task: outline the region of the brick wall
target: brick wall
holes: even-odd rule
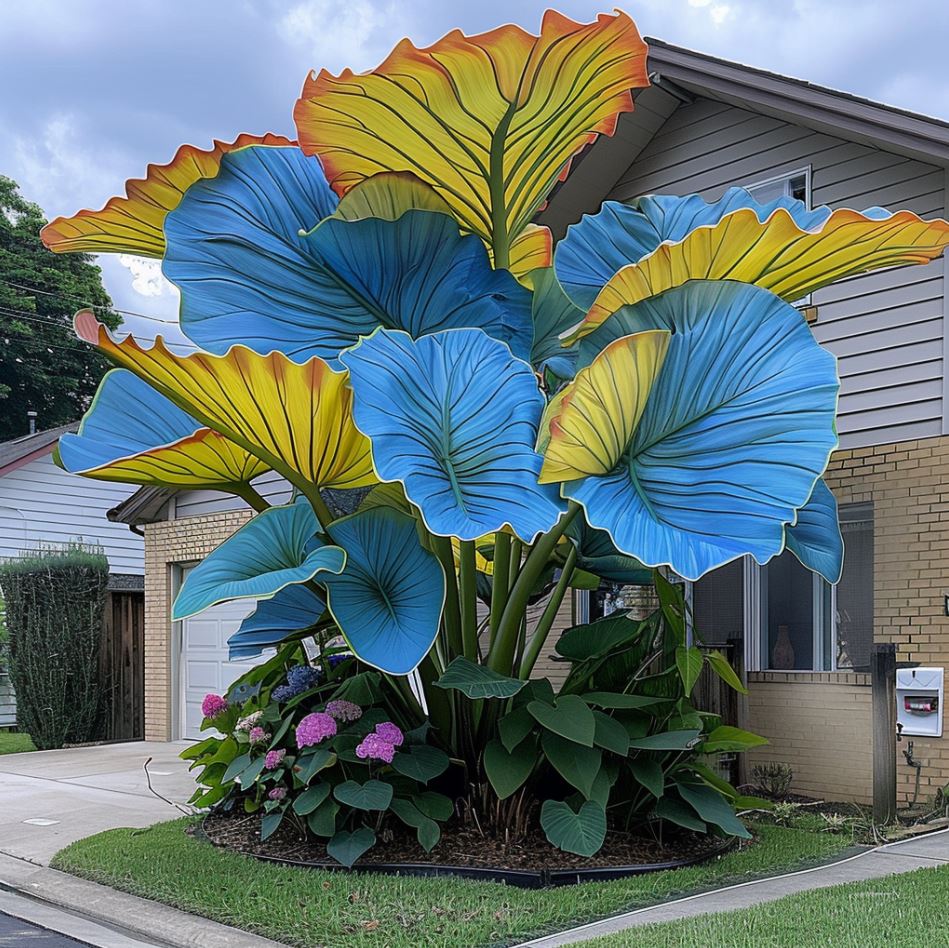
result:
[[[745,762],[749,778],[754,764],[776,762],[790,764],[794,773],[793,789],[803,794],[867,804],[872,803],[872,746],[871,691],[868,675],[856,673],[801,673],[761,672],[749,673],[748,724],[750,729],[768,739],[770,744],[747,753]]]
[[[826,478],[840,503],[872,501],[874,510],[874,633],[877,642],[894,642],[897,646],[897,660],[949,668],[949,618],[945,614],[944,596],[949,592],[949,436],[836,452]],[[944,737],[936,739],[913,738],[916,758],[922,760],[921,799],[928,799],[938,787],[949,784],[949,717],[942,708]],[[915,773],[898,754],[897,763],[899,797],[905,801],[912,793]]]
[[[161,741],[171,740],[174,716],[172,689],[174,683],[171,612],[175,565],[198,562],[250,518],[250,511],[229,512],[151,524],[145,526],[145,631],[144,654],[145,680],[145,740]]]

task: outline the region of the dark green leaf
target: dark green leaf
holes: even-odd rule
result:
[[[537,722],[548,730],[565,738],[588,747],[592,747],[595,730],[595,721],[591,710],[582,699],[573,694],[559,697],[553,706],[540,701],[533,701],[528,704],[527,709]]]
[[[558,654],[572,661],[578,662],[603,656],[638,637],[641,633],[641,621],[631,619],[625,614],[614,614],[591,623],[575,626],[565,631],[556,644],[555,648]]]
[[[637,782],[658,799],[662,796],[664,784],[664,776],[662,768],[658,762],[641,757],[635,757],[630,762],[630,767],[633,775]]]
[[[513,703],[515,707],[525,706],[532,701],[540,701],[550,705],[554,704],[555,698],[553,687],[547,678],[529,680],[526,685],[515,697]]]
[[[564,739],[553,733],[547,732],[542,735],[542,748],[547,759],[568,783],[575,787],[589,799],[591,795],[594,781],[600,768],[602,760],[602,752]]]
[[[261,841],[268,839],[279,827],[283,819],[285,811],[282,809],[264,815],[261,819],[260,834]]]
[[[594,743],[598,746],[610,751],[623,757],[627,756],[629,749],[629,735],[623,725],[606,714],[600,711],[594,711],[595,727]]]
[[[697,744],[700,732],[696,730],[678,730],[654,734],[639,738],[630,739],[630,749],[651,750],[688,750]]]
[[[636,694],[630,694],[611,692],[594,691],[585,693],[582,697],[586,703],[599,707],[613,709],[635,709],[652,706],[664,700],[663,698]]]
[[[440,838],[441,830],[436,822],[418,810],[414,804],[407,800],[397,798],[392,801],[391,810],[407,825],[416,829],[420,845],[428,852],[435,846]]]
[[[517,748],[510,754],[499,741],[491,741],[486,746],[483,759],[486,776],[500,799],[505,799],[521,787],[530,775],[537,760],[537,756],[533,741]]]
[[[678,789],[682,797],[698,814],[703,820],[719,827],[727,834],[747,839],[752,836],[737,817],[731,804],[717,790],[705,785],[679,784]]]
[[[325,837],[332,837],[336,831],[336,817],[340,807],[332,798],[328,798],[307,816],[307,824],[311,832],[318,836]]]
[[[393,768],[399,773],[424,783],[440,775],[448,768],[450,761],[447,755],[439,749],[428,745],[413,745],[407,752],[403,751],[397,752],[392,763]]]
[[[743,694],[748,694],[748,690],[742,683],[737,674],[723,654],[717,650],[711,650],[706,652],[706,657],[710,665],[719,678],[735,690]]]
[[[703,833],[707,832],[707,825],[697,818],[691,808],[675,797],[666,796],[658,801],[655,810],[657,816],[688,829]]]
[[[454,659],[435,683],[440,688],[458,690],[470,699],[499,698],[511,698],[525,686],[526,681],[501,675],[486,666],[474,663],[460,655]]]
[[[705,782],[716,789],[725,796],[733,800],[737,795],[737,791],[730,783],[709,767],[697,761],[690,761],[682,768],[687,771],[697,775]]]
[[[187,760],[194,760],[200,757],[207,752],[213,752],[217,750],[217,745],[222,741],[216,737],[208,737],[201,741],[190,745],[179,754],[180,759]]]
[[[315,775],[322,770],[335,764],[337,759],[335,754],[324,748],[319,748],[310,753],[301,754],[297,762],[298,772],[295,767],[295,773],[302,783],[309,784]]]
[[[608,767],[605,765],[600,768],[594,780],[590,795],[590,799],[600,804],[606,809],[611,791],[617,777],[617,773],[611,773]]]
[[[353,832],[343,831],[338,831],[326,845],[327,853],[334,859],[349,869],[359,858],[375,844],[376,838],[374,831],[367,827],[361,827]]]
[[[222,783],[229,783],[232,781],[247,768],[251,761],[251,757],[249,753],[244,753],[233,760],[228,767],[222,778]]]
[[[606,815],[604,807],[598,803],[590,800],[582,804],[578,812],[574,811],[567,803],[548,799],[543,805],[541,811],[541,825],[549,842],[561,850],[587,857],[594,855],[602,846],[606,835]]]
[[[387,809],[393,797],[393,790],[390,785],[382,781],[371,779],[362,784],[352,780],[348,780],[336,786],[333,790],[334,797],[340,802],[354,808],[367,811],[383,811]]]
[[[512,752],[536,726],[535,720],[526,707],[520,707],[505,715],[500,721],[498,727],[501,741],[507,751]]]
[[[422,813],[434,820],[445,821],[451,817],[454,811],[454,806],[451,799],[443,794],[432,791],[425,791],[412,797],[412,801]]]
[[[361,706],[371,705],[377,701],[380,695],[380,689],[381,675],[375,671],[365,671],[357,674],[344,680],[333,694],[333,698],[347,700]]]
[[[250,787],[257,779],[263,770],[266,756],[263,755],[253,760],[240,774],[237,779],[243,789]]]
[[[293,811],[302,816],[306,816],[310,814],[326,800],[331,790],[330,784],[326,783],[319,783],[309,787],[294,800],[293,805]]]
[[[701,672],[704,660],[702,653],[697,647],[678,646],[675,651],[675,661],[686,695],[690,695]]]

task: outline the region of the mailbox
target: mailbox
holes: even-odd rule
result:
[[[944,691],[944,669],[935,667],[898,668],[896,675],[897,720],[902,726],[902,735],[940,737],[942,733],[942,710]]]

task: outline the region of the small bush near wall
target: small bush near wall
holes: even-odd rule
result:
[[[104,701],[99,675],[99,648],[108,578],[108,561],[101,551],[75,546],[62,549],[42,549],[23,558],[0,565],[0,584],[5,602],[7,631],[9,636],[9,668],[18,703],[18,722],[21,729],[30,733],[38,749],[49,749],[99,738]]]

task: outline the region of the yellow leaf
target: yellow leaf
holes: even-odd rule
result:
[[[629,444],[640,420],[650,392],[662,366],[671,334],[665,330],[650,330],[617,339],[604,348],[592,363],[579,371],[573,381],[551,401],[541,427],[547,431],[541,442],[544,452],[544,460],[539,479],[539,483],[551,483],[607,474],[615,468]]]
[[[126,253],[159,258],[163,256],[165,247],[163,228],[166,215],[175,208],[190,185],[201,179],[217,176],[223,154],[252,145],[286,146],[294,143],[287,138],[271,134],[260,136],[242,134],[232,143],[215,141],[211,149],[202,150],[190,145],[181,146],[171,161],[163,165],[149,164],[145,179],[132,179],[126,183],[126,196],[113,197],[99,211],[83,210],[70,217],[58,217],[42,229],[41,237],[46,247],[55,252]]]
[[[294,114],[302,149],[319,156],[331,184],[341,196],[365,178],[384,171],[411,172],[435,188],[464,228],[480,235],[492,249],[499,266],[509,267],[511,244],[528,224],[558,179],[566,173],[571,157],[599,134],[613,134],[619,113],[632,110],[631,89],[647,85],[646,48],[632,20],[626,14],[602,15],[591,24],[580,24],[550,10],[544,15],[539,38],[511,24],[470,38],[456,29],[424,50],[403,39],[378,69],[359,75],[347,70],[336,76],[324,70],[306,81]]]
[[[949,243],[949,223],[943,220],[924,221],[908,210],[875,220],[851,209],[835,210],[818,230],[801,230],[786,210],[780,208],[764,221],[759,221],[754,209],[742,209],[725,216],[715,225],[699,227],[678,243],[663,243],[647,257],[618,271],[600,292],[585,319],[564,339],[567,345],[592,331],[623,306],[631,305],[692,280],[731,280],[758,285],[790,302],[842,278],[889,266],[927,263],[940,255]]]
[[[130,336],[116,342],[88,309],[76,315],[77,336],[99,347],[113,362],[133,372],[203,424],[241,446],[299,486],[348,488],[375,484],[368,439],[357,430],[352,419],[352,391],[348,384],[348,373],[335,372],[317,356],[304,363],[295,363],[278,351],[263,356],[239,344],[220,357],[200,352],[181,357],[170,352],[160,336],[148,350]]]

